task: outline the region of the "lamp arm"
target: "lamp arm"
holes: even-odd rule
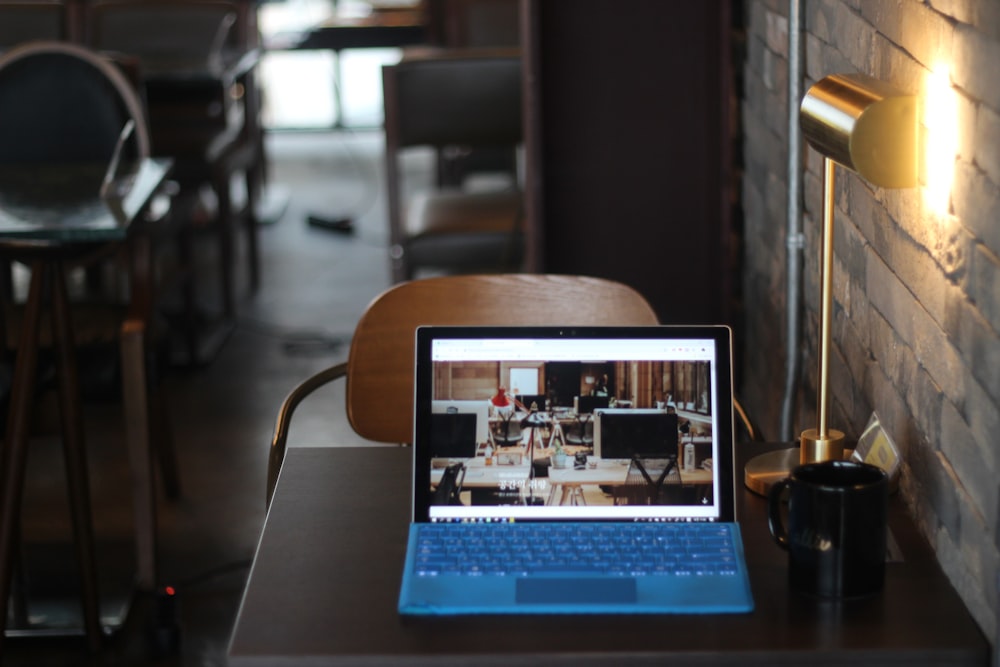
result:
[[[824,190],[821,267],[820,345],[819,350],[818,388],[817,395],[818,433],[820,438],[826,438],[829,433],[828,417],[829,399],[829,376],[832,318],[832,286],[834,243],[835,183],[835,162],[828,157],[824,157]]]

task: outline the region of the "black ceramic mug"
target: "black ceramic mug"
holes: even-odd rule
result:
[[[789,581],[792,589],[806,594],[827,598],[850,598],[868,596],[881,590],[884,581],[886,546],[888,490],[888,477],[882,469],[872,465],[851,461],[830,461],[800,465],[795,468],[789,477],[775,484],[769,494],[769,528],[776,542],[789,552]],[[783,493],[787,487],[789,493],[787,528],[782,519]]]

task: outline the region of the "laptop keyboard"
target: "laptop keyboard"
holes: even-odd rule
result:
[[[616,576],[737,576],[740,563],[734,543],[733,526],[728,524],[696,523],[507,523],[497,524],[431,523],[419,525],[415,563],[416,576],[464,575],[469,576],[595,575]]]

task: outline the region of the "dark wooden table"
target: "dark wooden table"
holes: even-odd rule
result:
[[[888,563],[885,591],[870,599],[840,603],[816,601],[788,591],[786,554],[771,541],[766,524],[766,501],[739,487],[738,508],[756,608],[752,614],[707,616],[566,616],[401,618],[396,610],[410,509],[409,497],[412,450],[392,447],[289,448],[270,508],[230,644],[229,665],[381,665],[385,664],[526,665],[663,665],[696,664],[761,665],[848,665],[871,664],[942,665],[987,665],[990,645],[937,565],[898,497],[891,502],[890,528],[904,560]]]

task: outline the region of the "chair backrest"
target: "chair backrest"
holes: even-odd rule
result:
[[[59,162],[105,162],[109,160],[123,128],[130,119],[136,123],[131,155],[145,158],[149,153],[149,137],[143,106],[135,90],[121,71],[107,59],[83,47],[63,42],[38,41],[20,45],[0,55],[0,163]]]
[[[491,422],[490,426],[494,429],[493,438],[498,445],[505,446],[515,443],[521,439],[522,435],[522,429],[520,423],[520,419],[513,410],[505,416],[502,416],[498,422]]]
[[[222,66],[224,48],[241,46],[237,25],[239,14],[237,4],[223,0],[97,0],[90,3],[87,13],[87,41],[92,48],[132,55],[147,65],[181,68],[204,62],[217,69]]]
[[[352,426],[361,437],[380,442],[403,444],[411,441],[413,414],[414,332],[419,325],[651,325],[659,323],[654,310],[642,295],[624,284],[593,277],[528,274],[502,274],[498,275],[467,275],[430,278],[398,284],[379,295],[369,306],[356,327],[349,354],[347,377],[347,413]]]
[[[456,53],[406,58],[395,64],[382,66],[387,157],[394,155],[397,150],[413,146],[514,146],[522,141],[522,72],[520,55],[509,51],[463,51]]]

